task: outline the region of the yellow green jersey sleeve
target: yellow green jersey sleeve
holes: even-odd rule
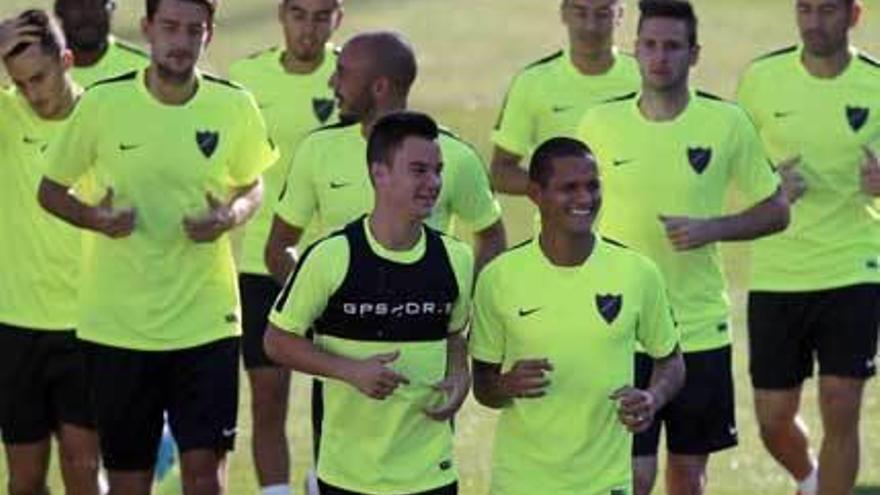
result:
[[[37,202],[38,186],[47,167],[46,150],[65,124],[64,120],[53,121],[40,118],[18,91],[2,89],[0,94],[0,167],[4,179],[0,183],[0,239],[4,239],[0,252],[0,323],[37,330],[71,330],[76,326],[77,281],[79,273],[80,232],[44,211]]]
[[[317,470],[319,478],[330,484],[361,493],[419,493],[450,484],[458,477],[452,453],[452,431],[447,422],[432,421],[423,413],[424,408],[440,403],[444,397],[431,386],[445,378],[448,332],[463,329],[469,313],[470,288],[473,259],[468,245],[427,228],[412,250],[390,252],[372,236],[367,218],[356,221],[310,247],[280,294],[269,320],[275,328],[304,336],[306,329],[313,329],[315,345],[331,353],[353,359],[366,359],[376,354],[399,351],[399,358],[388,365],[408,378],[410,383],[397,389],[391,396],[381,401],[368,398],[347,383],[329,379],[324,381],[323,396],[322,438]],[[383,276],[375,276],[377,267]]]
[[[586,110],[606,100],[638,90],[640,83],[640,76],[636,60],[629,55],[616,52],[614,64],[606,73],[598,75],[584,75],[572,64],[570,50],[561,50],[529,65],[514,78],[506,96],[492,136],[492,143],[511,153],[521,156],[528,156],[539,144],[552,137],[574,135],[581,118]]]
[[[372,209],[374,197],[366,163],[366,141],[358,124],[334,124],[313,132],[304,139],[295,151],[285,188],[274,212],[289,225],[304,228],[316,223],[318,235],[324,236],[337,230]],[[445,131],[440,134],[439,141],[444,166],[441,175],[443,186],[432,214],[426,222],[430,227],[449,233],[458,217],[474,230],[479,231],[497,222],[501,216],[500,206],[491,190],[484,166],[477,153],[467,144],[450,132]]]
[[[598,238],[593,251],[584,264],[574,267],[557,267],[547,259],[537,241],[531,240],[510,250],[490,262],[478,276],[474,299],[474,318],[470,338],[470,351],[475,360],[497,364],[506,372],[519,360],[547,358],[553,366],[544,398],[514,401],[501,411],[494,438],[490,495],[522,495],[540,493],[568,493],[604,495],[611,493],[631,493],[631,436],[617,418],[615,402],[608,397],[620,387],[634,384],[633,356],[639,344],[655,357],[666,357],[677,347],[680,337],[673,323],[662,279],[657,268],[645,256]],[[535,290],[535,282],[540,280],[541,290]]]
[[[70,73],[73,79],[81,86],[86,88],[101,80],[111,78],[135,70],[147,67],[150,62],[149,54],[141,48],[111,36],[105,54],[93,65],[84,67],[72,67]]]
[[[228,235],[210,243],[196,243],[189,239],[183,227],[184,218],[207,214],[207,194],[228,201],[236,188],[253,183],[278,156],[252,97],[238,85],[199,73],[197,93],[184,105],[170,106],[159,103],[146,88],[144,71],[136,71],[98,83],[86,92],[68,124],[49,149],[47,177],[68,187],[88,172],[93,177],[98,191],[114,190],[114,208],[134,208],[137,223],[131,236],[117,240],[96,234],[83,259],[78,335],[81,339],[116,347],[141,350],[172,350],[195,346],[239,334],[240,316],[236,277]]]
[[[856,49],[851,49],[852,60],[842,74],[830,79],[815,78],[805,69],[801,61],[802,47],[794,46],[765,55],[753,62],[741,78],[737,96],[756,124],[765,150],[775,165],[794,157],[801,157],[797,169],[804,177],[807,187],[806,193],[791,206],[791,220],[788,229],[776,235],[758,240],[752,245],[750,289],[763,291],[812,291],[880,281],[880,217],[875,200],[861,191],[860,174],[865,158],[864,147],[880,150],[880,63]]]
[[[669,288],[669,295],[676,319],[681,328],[683,350],[691,352],[718,348],[730,344],[729,304],[718,246],[714,244],[682,252],[676,251],[667,236],[660,216],[715,217],[724,214],[727,194],[733,185],[750,206],[768,198],[776,192],[779,181],[763,152],[756,132],[746,113],[736,105],[700,92],[693,92],[685,110],[672,121],[654,122],[644,118],[638,106],[639,95],[635,93],[593,108],[585,116],[578,135],[593,151],[599,164],[603,190],[603,203],[598,224],[599,232],[646,255],[658,265]]]
[[[279,48],[271,48],[235,62],[229,68],[230,78],[245,87],[253,94],[264,117],[272,139],[279,148],[280,156],[277,165],[270,168],[263,174],[264,194],[263,203],[243,230],[243,244],[238,266],[240,272],[256,274],[268,274],[263,258],[263,251],[270,232],[274,208],[288,175],[293,153],[300,141],[311,131],[337,119],[334,97],[327,83],[335,68],[336,55],[332,46],[328,45],[325,51],[323,63],[311,74],[292,74],[287,72],[281,63],[285,51]]]

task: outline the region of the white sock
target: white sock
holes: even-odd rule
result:
[[[798,490],[800,494],[805,495],[816,495],[818,491],[818,467],[813,467],[812,471],[807,477],[802,480],[798,481]]]
[[[292,495],[292,491],[287,484],[278,484],[276,485],[267,486],[261,488],[261,495]]]

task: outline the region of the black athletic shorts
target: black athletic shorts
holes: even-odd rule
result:
[[[811,292],[750,292],[748,300],[750,371],[753,387],[760,389],[788,389],[796,387],[813,375],[814,359],[818,361],[820,375],[866,379],[876,374],[875,361],[878,343],[878,324],[880,320],[880,284],[863,284]]]
[[[0,427],[4,444],[24,444],[37,442],[47,439],[62,423],[88,428],[94,428],[94,414],[89,396],[85,355],[81,343],[77,340],[73,331],[51,331],[33,330],[0,323]]]
[[[281,289],[279,285],[269,275],[239,274],[239,286],[243,321],[242,354],[244,365],[246,369],[277,366],[265,353],[263,342],[266,327],[268,323],[268,316]]]
[[[110,470],[129,471],[145,471],[154,467],[166,411],[171,431],[181,452],[197,449],[224,451],[232,450],[236,432],[238,396],[238,371],[239,339],[234,337],[183,350],[150,352],[118,348],[88,343],[89,368],[95,403],[98,433],[105,466]]]
[[[735,446],[738,442],[735,418],[734,390],[732,377],[731,348],[727,346],[722,348],[683,354],[686,370],[686,380],[684,386],[677,396],[658,412],[650,428],[634,437],[633,456],[657,456],[661,429],[665,426],[667,451],[679,455],[706,455]],[[653,358],[639,352],[636,356],[636,387],[648,388],[653,367]]]
[[[347,490],[329,485],[319,479],[318,483],[320,495],[367,495],[361,493]],[[448,485],[434,489],[405,495],[458,495],[458,483],[453,483]]]

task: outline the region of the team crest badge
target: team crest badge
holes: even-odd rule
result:
[[[216,150],[219,143],[219,133],[215,131],[196,131],[196,142],[201,152],[206,158],[210,158]]]
[[[604,320],[609,324],[613,323],[619,315],[622,308],[623,299],[622,295],[600,294],[595,297],[597,309]]]
[[[694,148],[688,148],[687,152],[689,163],[697,174],[702,174],[711,162],[712,156],[712,152],[711,148],[705,147],[696,147]]]
[[[855,133],[862,129],[867,122],[870,112],[869,108],[862,107],[846,106],[846,115],[849,125]]]
[[[316,117],[321,123],[325,123],[333,113],[335,103],[333,99],[321,98],[313,98],[312,101],[313,110]]]

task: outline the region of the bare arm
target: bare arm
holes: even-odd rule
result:
[[[205,243],[215,241],[228,231],[245,223],[253,216],[260,204],[262,199],[263,188],[261,179],[257,179],[253,183],[233,189],[233,193],[230,201],[224,202],[213,196],[210,192],[206,194],[207,212],[197,216],[185,216],[183,220],[184,229],[191,240],[198,243]]]
[[[39,185],[38,200],[40,204],[46,211],[70,224],[79,228],[98,232],[113,238],[127,237],[135,229],[135,211],[131,209],[113,209],[113,190],[109,189],[100,203],[96,206],[91,206],[81,201],[69,191],[69,187],[44,177]]]
[[[461,407],[467,397],[471,383],[468,361],[467,342],[460,331],[447,337],[447,352],[446,375],[442,381],[434,385],[434,389],[446,393],[446,400],[441,404],[425,411],[428,416],[437,421],[444,421],[452,418]]]
[[[281,365],[304,373],[343,381],[355,387],[365,395],[374,399],[381,400],[391,395],[398,386],[409,383],[407,379],[386,366],[399,357],[399,351],[377,355],[361,360],[347,358],[322,350],[309,339],[290,333],[282,331],[270,323],[264,336],[264,347],[267,354],[273,361]]]
[[[508,372],[502,373],[500,364],[483,362],[479,360],[473,360],[474,380],[474,395],[479,403],[489,408],[498,409],[509,406],[514,399],[531,399],[543,397],[550,382],[546,375],[553,370],[552,366],[547,359],[518,360]]]
[[[483,266],[484,266],[496,256],[506,249],[507,244],[505,227],[501,219],[490,226],[474,234],[475,268],[474,266],[475,273],[479,273]]]
[[[264,250],[264,260],[273,278],[278,282],[283,284],[289,275],[295,268],[297,260],[289,250],[293,248],[300,240],[304,229],[288,224],[277,215],[274,215],[270,235]]]
[[[643,390],[629,386],[623,387],[612,394],[611,399],[618,401],[618,412],[619,420],[631,431],[637,433],[645,430],[652,424],[655,414],[677,394],[684,384],[685,376],[685,367],[680,349],[677,345],[675,349],[668,357],[654,359],[653,370],[649,387]]]
[[[512,195],[525,195],[527,186],[529,180],[527,171],[520,167],[521,156],[512,153],[497,146],[494,148],[490,168],[492,185],[495,190],[501,193]]]
[[[790,221],[789,206],[782,189],[777,189],[770,197],[737,214],[705,219],[682,217],[661,216],[660,220],[665,226],[667,235],[677,250],[681,251],[698,248],[714,242],[725,241],[744,241],[751,240],[784,230]]]

